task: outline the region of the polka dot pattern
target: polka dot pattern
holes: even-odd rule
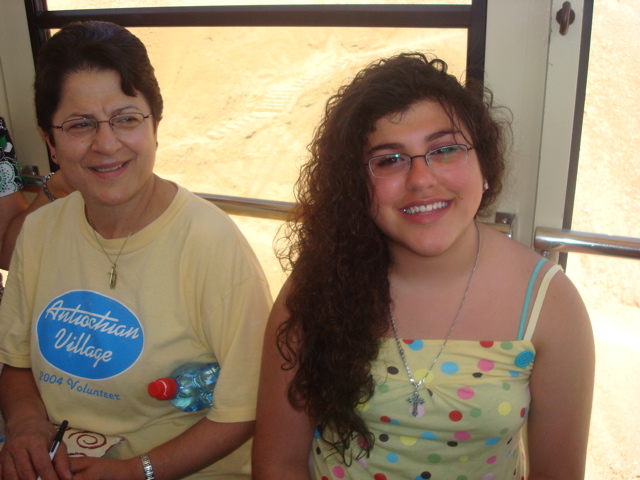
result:
[[[377,385],[373,397],[360,406],[360,412],[374,435],[375,443],[370,456],[356,459],[360,450],[355,447],[346,454],[355,460],[345,465],[325,442],[316,435],[311,457],[312,478],[324,480],[345,479],[352,480],[431,479],[450,478],[458,480],[522,479],[525,461],[520,440],[521,430],[528,413],[530,398],[528,384],[535,357],[535,351],[530,341],[485,341],[479,342],[451,340],[436,366],[425,380],[419,391],[423,403],[418,406],[418,417],[412,415],[412,405],[406,400],[414,393],[392,338],[382,342],[380,357],[371,367]],[[416,380],[423,379],[442,341],[403,339],[405,355]]]

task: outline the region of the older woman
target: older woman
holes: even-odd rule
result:
[[[30,215],[17,242],[0,318],[0,359],[5,365],[0,378],[0,404],[6,423],[6,444],[0,455],[1,478],[102,479],[249,478],[249,441],[253,428],[261,338],[271,301],[265,278],[251,248],[231,220],[217,208],[154,174],[158,127],[162,118],[162,97],[143,43],[125,29],[110,23],[92,22],[68,25],[47,41],[39,56],[35,83],[37,117],[53,158],[77,192]],[[147,383],[190,361],[219,362],[221,370],[210,410],[186,413],[147,395]],[[63,445],[51,463],[48,452],[57,425],[66,419],[71,427],[96,432],[120,440],[104,458],[69,458]]]

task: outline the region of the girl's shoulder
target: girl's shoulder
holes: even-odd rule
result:
[[[475,315],[483,317],[487,333],[495,338],[514,338],[523,325],[527,326],[537,298],[542,307],[539,324],[536,331],[559,315],[563,316],[572,311],[580,313],[584,308],[577,290],[567,276],[553,262],[545,260],[538,253],[488,226],[483,226],[483,254],[477,274],[477,294],[470,298],[469,307],[473,308]]]
[[[509,278],[515,288],[519,288],[524,282],[528,285],[531,281],[535,287],[542,282],[546,273],[555,266],[554,262],[547,260],[534,250],[512,239],[490,227],[486,226],[485,238],[487,265],[488,270],[503,277]],[[549,292],[577,294],[577,289],[561,268],[554,276],[549,287]]]
[[[528,308],[533,309],[534,302],[539,296],[541,305],[538,322],[533,339],[539,345],[551,338],[569,338],[572,331],[586,331],[590,329],[588,313],[578,290],[571,280],[561,268],[556,267],[553,261],[544,261],[542,256],[533,250],[486,226],[486,236],[488,275],[503,279],[501,284],[507,297],[525,298],[530,290],[531,302]]]
[[[536,268],[543,258],[542,256],[533,250],[489,226],[483,226],[482,230],[484,250],[483,254],[485,267],[489,276],[504,279],[503,288],[508,290],[513,289],[518,290],[522,289],[522,285],[527,285]],[[543,274],[552,266],[552,262],[544,262],[538,271]]]

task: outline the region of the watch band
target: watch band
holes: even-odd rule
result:
[[[142,462],[143,468],[145,475],[145,480],[155,480],[153,469],[148,453],[145,453],[139,456]]]

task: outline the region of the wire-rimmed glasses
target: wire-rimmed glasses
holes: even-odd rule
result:
[[[371,174],[376,177],[381,178],[393,177],[407,173],[411,168],[413,159],[417,158],[424,157],[427,165],[434,170],[440,171],[445,170],[449,170],[461,167],[466,163],[468,156],[468,152],[474,148],[461,144],[454,144],[436,148],[427,152],[423,155],[410,156],[406,154],[395,153],[376,156],[369,159],[367,163]]]
[[[91,118],[77,118],[65,121],[59,126],[53,125],[50,127],[60,129],[68,136],[74,138],[89,138],[95,135],[101,123],[108,123],[112,129],[117,134],[124,134],[132,132],[144,122],[144,120],[152,116],[152,114],[146,115],[137,113],[127,113],[115,115],[108,120],[99,121]]]

